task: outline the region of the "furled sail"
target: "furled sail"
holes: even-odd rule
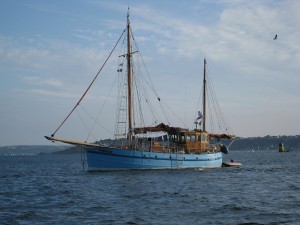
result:
[[[188,131],[188,129],[177,127],[171,127],[163,123],[160,123],[160,124],[154,127],[147,127],[135,128],[134,131],[137,135],[138,134],[149,132],[166,132],[171,135],[174,134],[178,134],[180,132],[184,131]]]

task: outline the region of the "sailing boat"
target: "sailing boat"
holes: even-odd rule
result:
[[[45,138],[53,142],[62,142],[77,146],[81,146],[86,154],[87,163],[89,171],[102,170],[143,169],[168,169],[191,168],[212,168],[221,167],[222,163],[222,153],[227,154],[228,150],[226,146],[220,143],[221,138],[233,139],[235,135],[225,134],[218,134],[210,133],[206,131],[206,66],[206,61],[204,58],[203,95],[203,104],[202,113],[198,111],[198,116],[195,123],[196,128],[191,130],[163,123],[156,124],[155,126],[145,126],[139,127],[134,124],[134,115],[133,108],[134,103],[133,99],[134,95],[133,91],[134,87],[133,77],[133,64],[132,60],[133,54],[137,52],[132,50],[131,42],[132,34],[128,12],[127,17],[127,24],[121,36],[126,37],[127,47],[126,53],[121,55],[125,60],[125,64],[127,64],[126,75],[126,105],[129,107],[126,110],[126,122],[122,121],[117,123],[124,123],[128,124],[124,133],[121,133],[122,138],[116,138],[121,135],[116,133],[114,141],[106,142],[94,142],[90,143],[83,141],[76,141],[53,137],[56,133],[80,103],[94,82],[109,58],[111,53],[90,85],[78,102],[55,132],[50,136],[45,136]],[[212,144],[210,140],[218,140]],[[118,69],[119,73],[123,69]]]

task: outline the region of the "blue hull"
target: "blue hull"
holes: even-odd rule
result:
[[[162,153],[154,152],[143,151],[125,150],[116,148],[104,147],[85,147],[87,159],[88,167],[88,171],[107,170],[117,170],[140,169],[169,169],[192,168],[212,168],[221,167],[222,163],[222,153],[220,152],[213,153],[191,154]]]

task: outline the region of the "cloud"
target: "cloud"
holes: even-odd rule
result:
[[[292,1],[266,5],[256,2],[245,4],[245,1],[220,1],[214,4],[222,4],[226,6],[221,12],[218,19],[214,24],[206,24],[199,20],[191,20],[183,19],[180,15],[175,17],[162,11],[145,6],[138,6],[133,9],[135,15],[144,19],[142,22],[137,22],[135,29],[142,31],[146,31],[151,32],[159,52],[166,55],[171,54],[182,58],[186,57],[193,58],[204,55],[212,59],[221,60],[225,60],[231,58],[245,64],[251,59],[254,65],[259,62],[268,63],[269,58],[275,58],[276,63],[285,62],[299,59],[299,45],[297,38],[299,35],[299,18],[298,14],[294,13],[299,4]],[[274,43],[272,39],[276,33],[287,41]],[[145,37],[141,40],[150,40]],[[292,28],[295,32],[290,32]]]
[[[99,30],[83,29],[75,29],[73,32],[73,36],[77,37],[77,38],[91,42],[95,42],[100,40],[103,39],[104,36],[107,36],[104,34],[106,34],[103,30]]]
[[[26,82],[33,85],[42,86],[60,87],[64,86],[62,85],[64,84],[60,81],[55,79],[42,79],[41,77],[35,76],[28,76],[30,77],[25,77],[24,80]]]
[[[13,91],[16,93],[28,94],[30,95],[41,96],[52,97],[67,98],[78,99],[80,97],[79,94],[70,93],[66,92],[60,92],[48,90],[42,89],[14,89]]]
[[[61,71],[70,71],[70,73],[77,71],[83,71],[81,72],[91,71],[91,64],[95,69],[107,51],[102,45],[97,48],[80,46],[80,45],[66,41],[54,39],[49,39],[41,37],[36,37],[29,40],[23,37],[19,38],[15,38],[0,36],[0,63],[2,68],[15,69],[13,70],[22,69],[26,69],[43,72],[44,74],[49,75],[51,70],[51,76],[61,76]]]

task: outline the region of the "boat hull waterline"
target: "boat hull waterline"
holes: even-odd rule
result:
[[[218,152],[214,153],[193,154],[171,153],[161,153],[157,152],[141,151],[127,150],[115,148],[107,147],[84,147],[87,157],[88,171],[111,170],[118,170],[141,169],[172,169],[195,168],[216,168],[221,167],[222,163],[222,153]]]

